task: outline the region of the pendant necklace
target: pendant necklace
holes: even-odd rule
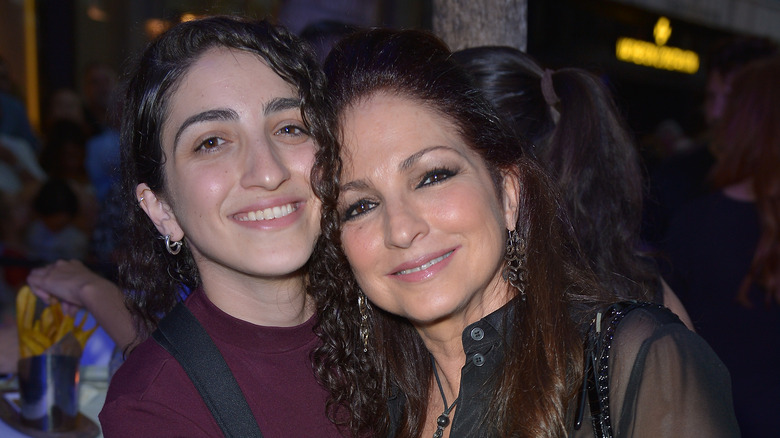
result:
[[[450,423],[449,414],[458,402],[460,398],[460,395],[455,399],[451,405],[447,406],[447,401],[440,380],[434,358],[431,356],[434,375],[436,380],[437,385],[441,395],[445,408],[442,414],[437,419],[437,428],[433,435],[433,438],[440,438],[443,436],[444,430]]]

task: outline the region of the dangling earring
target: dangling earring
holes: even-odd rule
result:
[[[526,241],[516,229],[514,230],[508,230],[508,234],[506,246],[505,259],[506,264],[502,272],[502,277],[518,290],[523,301],[525,301],[525,288],[527,280],[525,267],[526,255]]]
[[[369,338],[368,315],[369,310],[370,311],[371,307],[366,297],[362,291],[358,295],[358,305],[360,313],[361,320],[359,330],[360,337],[363,343],[364,347],[363,351],[366,353],[368,348]]]
[[[182,245],[182,241],[172,241],[170,234],[164,236],[165,246],[167,251],[172,255],[176,255],[180,252]]]

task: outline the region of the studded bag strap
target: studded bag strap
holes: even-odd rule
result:
[[[663,308],[661,305],[645,302],[625,301],[613,304],[603,311],[598,312],[588,332],[585,347],[586,360],[585,367],[585,377],[582,389],[578,414],[575,425],[576,430],[581,426],[586,398],[590,410],[593,429],[596,438],[613,438],[610,410],[609,387],[609,364],[612,342],[618,325],[629,312],[635,309],[652,307]]]

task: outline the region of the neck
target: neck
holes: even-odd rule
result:
[[[479,303],[467,303],[462,308],[447,316],[431,322],[412,322],[421,338],[434,359],[434,363],[438,365],[439,375],[446,398],[450,403],[458,396],[460,384],[461,370],[465,363],[466,357],[462,341],[462,334],[467,326],[476,322],[498,309],[508,302],[510,298],[507,294],[503,282],[488,289],[489,293],[481,295]],[[438,388],[434,386],[436,398],[440,398]]]
[[[453,342],[439,345],[435,348],[428,347],[433,359],[432,366],[436,367],[441,385],[443,391],[449,405],[458,397],[460,385],[461,370],[465,362],[466,356],[460,338],[460,334],[457,337],[457,345]],[[431,397],[435,399],[441,398],[440,391],[434,378]]]
[[[308,320],[314,314],[314,302],[305,292],[303,273],[297,273],[282,277],[266,278],[246,277],[233,277],[226,279],[222,276],[209,275],[201,270],[201,276],[205,294],[213,304],[229,315],[256,325],[274,327],[287,327],[299,325]]]

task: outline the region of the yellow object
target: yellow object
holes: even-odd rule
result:
[[[83,330],[88,315],[84,314],[77,325],[73,317],[64,313],[60,303],[56,298],[51,298],[51,304],[42,310],[40,317],[36,319],[36,312],[37,298],[28,286],[24,286],[19,290],[16,300],[17,324],[21,359],[42,354],[69,333],[73,334],[83,350],[87,341],[96,329],[97,325],[87,330]]]

